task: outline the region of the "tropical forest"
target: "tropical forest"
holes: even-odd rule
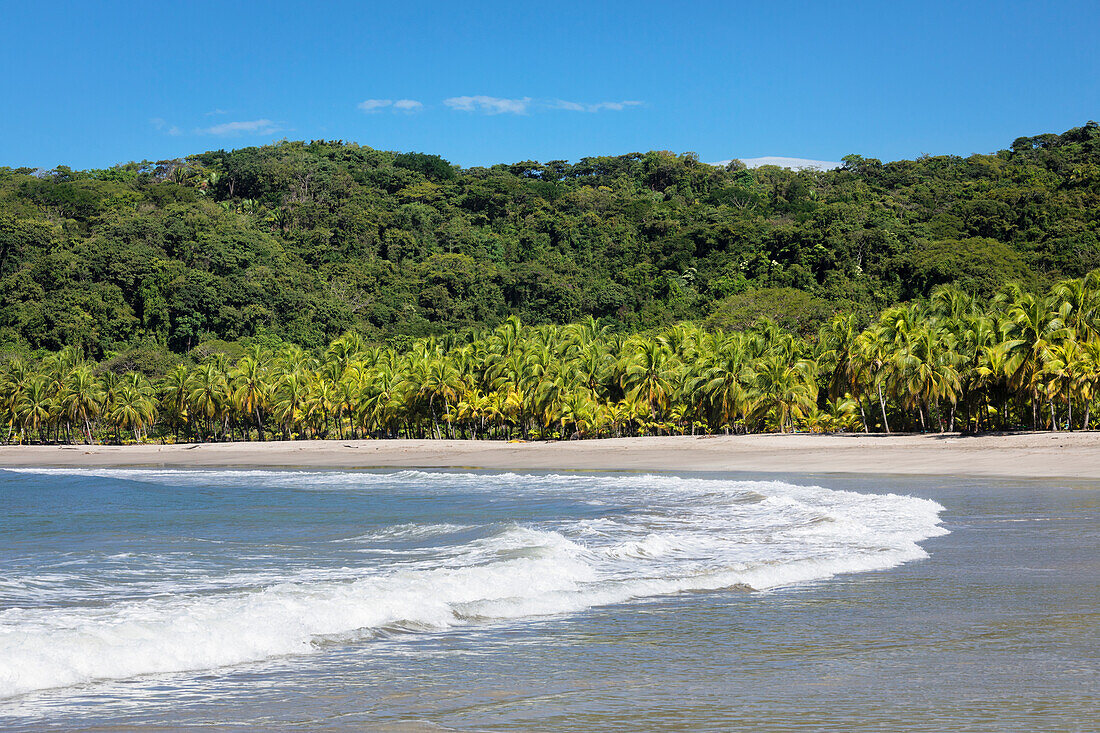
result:
[[[432,154],[387,152],[343,141],[292,142],[94,170],[0,167],[0,440],[11,442],[115,442],[397,437],[523,440],[722,433],[1073,430],[1096,428],[1100,403],[1100,126],[1093,122],[1061,133],[1021,137],[996,154],[965,156],[932,155],[887,163],[851,154],[834,171],[710,165],[691,153],[648,153],[462,168]]]

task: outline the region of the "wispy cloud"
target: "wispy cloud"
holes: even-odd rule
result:
[[[182,134],[182,130],[178,127],[174,125],[170,125],[162,118],[151,118],[150,122],[156,130],[161,131],[168,135],[177,136]]]
[[[156,117],[149,119],[149,123],[157,130],[167,135],[175,136],[184,135],[207,135],[216,136],[265,135],[277,132],[283,129],[279,124],[267,119],[227,122],[207,127],[193,128],[185,131],[178,126],[171,124],[163,118]],[[215,114],[215,112],[204,113],[204,116]],[[218,115],[226,112],[217,110]]]
[[[593,113],[604,111],[621,111],[631,107],[641,106],[642,102],[634,100],[614,101],[609,101],[594,103],[581,103],[558,99],[548,103],[549,108],[571,111]]]
[[[508,113],[522,115],[540,111],[557,110],[591,113],[603,111],[619,111],[642,105],[641,101],[634,100],[614,101],[606,101],[594,103],[584,103],[560,99],[536,99],[529,97],[510,99],[480,95],[454,97],[443,100],[443,104],[451,109],[466,112],[477,112],[492,115]]]
[[[527,114],[532,102],[530,97],[515,99],[502,98],[480,95],[473,96],[462,96],[445,99],[442,104],[452,109],[467,112],[480,112],[491,115],[507,113],[521,115]]]
[[[280,129],[277,124],[268,119],[259,119],[259,120],[227,122],[209,127],[196,129],[195,134],[219,136],[236,136],[244,134],[270,134],[276,132]]]
[[[372,114],[388,109],[394,112],[412,113],[420,111],[425,107],[420,101],[409,99],[399,99],[395,101],[388,99],[367,99],[356,106],[365,113]]]
[[[367,99],[357,105],[360,110],[369,113],[377,112],[393,104],[392,100],[388,99]]]
[[[215,109],[204,113],[204,116],[208,116],[223,115],[228,114],[228,110],[217,108]]]

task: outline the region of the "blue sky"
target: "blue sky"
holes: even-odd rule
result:
[[[1094,2],[646,2],[352,2],[22,3],[0,0],[4,26],[0,46],[0,165],[102,167],[131,160],[168,158],[211,149],[263,144],[274,139],[344,139],[382,149],[436,152],[461,165],[559,159],[657,149],[697,152],[704,161],[779,155],[835,161],[850,152],[889,160],[929,153],[968,154],[1006,148],[1016,136],[1062,131],[1100,117],[1100,3]]]

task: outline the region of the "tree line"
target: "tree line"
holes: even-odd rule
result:
[[[929,298],[886,309],[864,327],[856,313],[836,316],[806,338],[767,321],[743,332],[708,329],[689,321],[644,333],[622,334],[593,318],[568,325],[525,325],[514,315],[496,327],[417,339],[404,348],[369,343],[353,331],[314,351],[291,343],[224,344],[169,366],[158,376],[120,368],[117,360],[96,364],[72,346],[36,359],[12,358],[0,364],[0,421],[6,442],[117,442],[376,437],[504,439],[565,439],[616,436],[811,431],[984,431],[1018,429],[1072,430],[1093,428],[1100,389],[1100,269],[1037,294],[1013,285],[985,300],[951,285],[938,288]]]
[[[533,325],[565,324],[593,317],[617,332],[648,330],[691,320],[714,330],[742,330],[765,318],[808,338],[836,313],[857,312],[865,319],[899,302],[928,297],[937,286],[951,283],[987,299],[1012,280],[1037,291],[1100,267],[1100,127],[1093,122],[1064,132],[1019,138],[1003,151],[966,156],[934,155],[888,163],[852,154],[834,171],[709,166],[692,154],[663,151],[462,168],[431,154],[383,151],[343,141],[296,141],[90,170],[0,168],[0,354],[73,348],[87,360],[141,348],[184,353],[209,340],[278,339],[316,351],[347,331],[399,345],[431,335],[496,328],[512,314]]]

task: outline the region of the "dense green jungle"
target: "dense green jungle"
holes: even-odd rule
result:
[[[1093,426],[1100,374],[1100,128],[1093,122],[1063,133],[1023,137],[991,155],[929,156],[887,163],[851,154],[831,172],[708,165],[693,155],[661,152],[460,169],[434,154],[385,152],[342,141],[290,142],[96,170],[0,168],[0,437],[12,441],[99,441],[374,436],[509,438],[806,430],[930,430],[1073,429]]]

